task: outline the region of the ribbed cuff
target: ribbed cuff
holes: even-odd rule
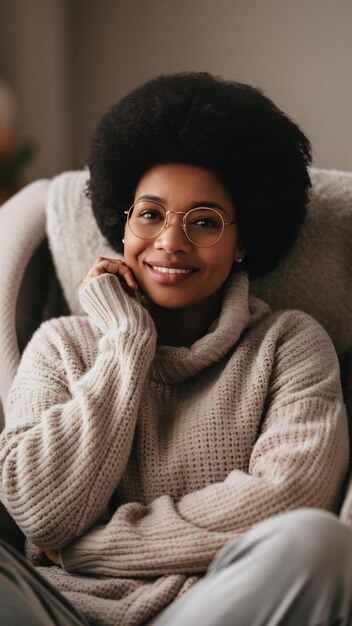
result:
[[[152,319],[147,310],[134,298],[126,293],[115,275],[106,273],[92,279],[89,283],[81,285],[79,289],[79,299],[82,306],[86,312],[93,320],[103,333],[118,330],[121,332],[144,334],[156,337],[156,330]]]
[[[98,542],[91,539],[92,534],[94,537],[94,530],[89,531],[89,536],[84,535],[75,540],[60,550],[60,559],[61,567],[67,572],[73,573],[77,571],[80,572],[86,572],[88,573],[100,565],[97,556],[101,547],[99,541]]]

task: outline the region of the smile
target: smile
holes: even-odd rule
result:
[[[169,285],[174,285],[180,282],[187,281],[195,274],[197,270],[190,268],[168,267],[145,263],[149,273],[149,274],[154,281],[160,284]]]
[[[186,274],[191,273],[195,270],[189,269],[180,269],[163,267],[152,265],[154,266],[150,266],[155,270],[164,273],[172,274],[173,273]]]

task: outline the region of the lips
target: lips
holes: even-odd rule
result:
[[[169,269],[178,269],[183,270],[196,271],[197,268],[187,263],[183,262],[176,262],[157,260],[151,260],[145,263],[151,267],[159,267]]]
[[[145,263],[150,275],[155,282],[166,285],[173,285],[188,280],[197,270],[193,267],[185,263],[178,262],[153,261]]]
[[[152,266],[151,266],[153,270],[158,271],[162,273],[169,274],[175,273],[182,274],[188,274],[193,273],[193,269],[186,269],[168,268],[160,266],[156,266],[154,265]]]

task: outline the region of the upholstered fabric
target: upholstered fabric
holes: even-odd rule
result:
[[[352,174],[331,170],[320,170],[312,168],[311,175],[313,185],[307,218],[296,243],[291,252],[275,271],[266,277],[252,283],[252,291],[271,305],[274,310],[293,308],[301,309],[315,317],[329,333],[339,354],[352,347]]]
[[[16,332],[16,305],[21,283],[27,266],[34,252],[43,240],[45,236],[45,207],[46,195],[49,183],[45,179],[29,185],[4,204],[0,209],[0,309],[1,313],[0,336],[0,352],[1,356],[0,381],[0,394],[3,401],[6,397],[8,389],[16,372],[20,357]]]

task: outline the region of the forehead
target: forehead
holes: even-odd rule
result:
[[[171,205],[185,206],[200,201],[212,202],[223,205],[225,209],[229,210],[232,206],[231,200],[222,183],[216,175],[204,168],[192,165],[184,164],[162,164],[154,167],[149,170],[143,175],[138,184],[136,189],[134,201],[136,202],[140,197],[148,195],[160,198],[166,206]]]

